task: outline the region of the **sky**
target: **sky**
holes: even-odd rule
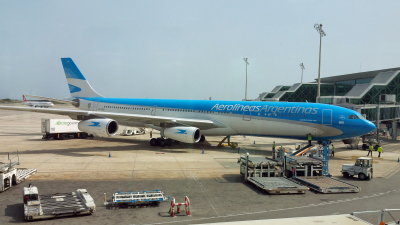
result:
[[[305,63],[303,82],[311,82],[318,77],[319,35],[314,28],[314,23],[322,23],[326,36],[322,38],[321,77],[326,77],[358,72],[400,67],[400,30],[398,24],[400,20],[400,1],[324,1],[302,0],[274,1],[236,0],[146,1],[89,1],[60,0],[56,1],[18,1],[0,0],[0,98],[22,99],[22,93],[62,99],[70,96],[60,58],[71,57],[94,89],[104,97],[139,98],[184,99],[241,100],[245,98],[246,67],[243,58],[248,58],[248,99],[256,99],[261,92],[268,92],[278,85],[291,85],[301,81],[300,63]]]

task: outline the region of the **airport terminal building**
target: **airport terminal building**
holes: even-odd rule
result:
[[[321,97],[317,101],[317,82],[307,83],[298,83],[291,85],[281,85],[277,86],[270,92],[263,92],[255,101],[270,101],[293,102],[315,102],[338,105],[343,107],[350,108],[363,114],[367,119],[376,123],[378,113],[377,108],[379,103],[379,116],[381,123],[385,123],[392,127],[391,125],[397,126],[397,122],[400,118],[400,105],[397,103],[400,99],[400,67],[398,68],[393,68],[364,72],[343,75],[321,78],[321,89],[320,93]]]

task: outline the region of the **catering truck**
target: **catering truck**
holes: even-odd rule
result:
[[[85,139],[89,137],[93,137],[93,135],[89,135],[88,133],[83,132],[78,129],[78,123],[81,121],[69,119],[48,119],[42,118],[41,121],[41,130],[43,134],[42,140],[43,139],[47,140],[49,139],[62,140],[70,138],[80,138]]]

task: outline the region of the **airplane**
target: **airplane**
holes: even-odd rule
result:
[[[351,138],[365,134],[377,128],[373,123],[367,120],[358,112],[337,106],[316,103],[280,102],[234,101],[212,100],[184,100],[160,99],[110,98],[101,96],[91,86],[71,58],[61,58],[70,93],[73,99],[72,101],[60,100],[76,107],[78,109],[44,109],[6,106],[0,106],[0,109],[26,111],[63,115],[67,115],[72,119],[81,121],[78,126],[81,131],[103,137],[114,136],[117,132],[119,125],[135,127],[145,127],[159,130],[161,136],[158,140],[154,138],[150,140],[150,145],[171,145],[173,140],[186,143],[196,143],[204,141],[206,136],[225,136],[229,137],[234,135],[287,138],[306,140],[308,135],[312,135],[313,140],[322,141]],[[40,97],[49,100],[57,100],[52,98]]]
[[[27,101],[25,97],[25,95],[23,95],[23,102],[22,104],[33,107],[42,107],[40,108],[44,107],[46,108],[50,107],[54,107],[54,104],[52,102],[44,101]]]

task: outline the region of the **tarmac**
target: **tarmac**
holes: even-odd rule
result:
[[[343,178],[340,172],[342,164],[353,164],[356,158],[367,155],[368,151],[347,148],[341,141],[333,141],[336,148],[335,156],[329,161],[329,171],[336,178],[361,187],[361,192],[353,194],[319,194],[309,191],[301,195],[287,195],[277,196],[269,195],[245,181],[239,173],[238,150],[227,147],[220,148],[215,147],[223,137],[206,137],[206,142],[194,144],[179,143],[166,148],[149,146],[149,134],[130,136],[116,136],[108,138],[57,140],[42,140],[41,127],[41,118],[69,118],[65,116],[35,113],[0,110],[0,158],[6,158],[8,152],[18,150],[20,157],[20,168],[36,168],[38,172],[26,181],[0,194],[0,207],[4,212],[4,216],[0,217],[0,224],[6,224],[23,222],[22,188],[31,183],[39,188],[39,193],[48,194],[60,192],[70,192],[84,187],[95,200],[97,211],[91,216],[78,217],[41,221],[40,224],[112,224],[117,222],[121,224],[194,224],[316,216],[346,214],[356,211],[379,210],[386,208],[399,208],[399,193],[400,164],[397,160],[400,156],[400,142],[383,139],[383,153],[380,158],[374,150],[374,178],[370,181],[361,181],[356,178]],[[168,196],[176,198],[177,202],[183,202],[186,195],[191,199],[191,217],[180,215],[172,219],[168,214],[169,202],[162,203],[159,207],[108,210],[103,205],[103,193],[109,196],[116,191],[150,191],[160,189]],[[278,146],[295,147],[295,143],[307,143],[298,140],[243,136],[233,136],[230,141],[237,142],[242,149],[247,149],[251,156],[271,156],[272,142],[276,142]],[[364,215],[363,219],[376,223],[378,215]],[[65,105],[55,105],[59,108],[71,108]],[[152,136],[157,137],[159,132],[154,131]]]

